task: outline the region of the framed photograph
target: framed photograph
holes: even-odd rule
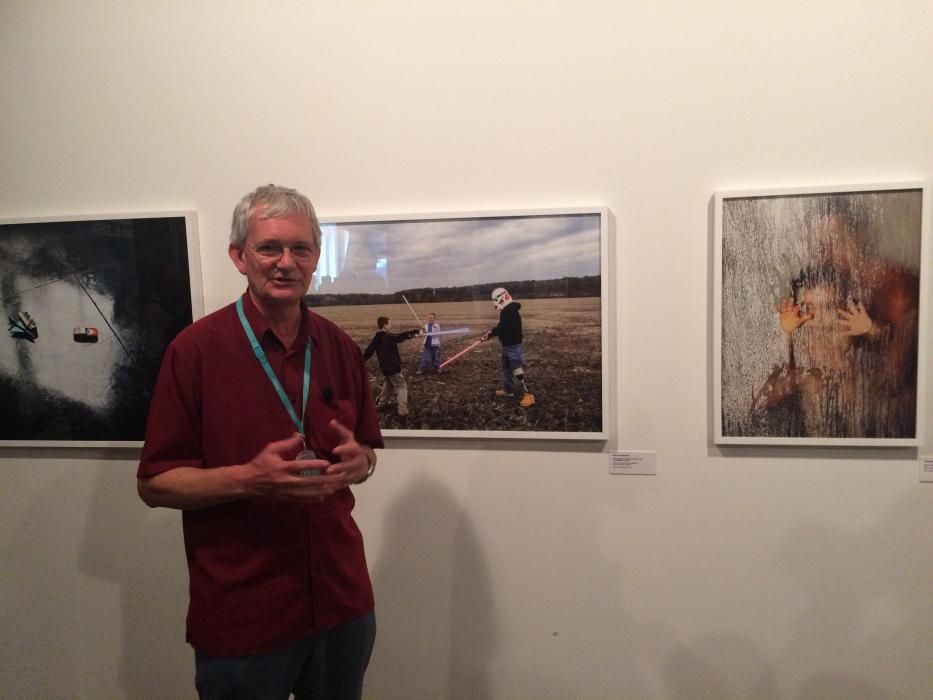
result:
[[[322,254],[307,300],[311,307],[346,330],[366,354],[383,432],[388,436],[537,438],[590,440],[607,438],[609,316],[607,282],[609,212],[601,207],[574,209],[338,218],[322,219]]]
[[[927,304],[930,188],[926,183],[896,184],[720,193],[715,196],[714,323],[714,426],[716,443],[872,446],[912,446],[922,444]]]
[[[165,347],[182,328],[204,314],[195,213],[191,212],[0,220],[0,291],[6,327],[0,347],[0,446],[133,447],[142,445],[149,401]]]

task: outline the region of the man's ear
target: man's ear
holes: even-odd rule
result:
[[[244,248],[239,246],[235,246],[231,244],[228,248],[228,254],[240,273],[245,275],[247,270],[245,257],[244,256]]]

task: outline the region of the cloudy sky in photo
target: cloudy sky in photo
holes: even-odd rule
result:
[[[391,221],[323,224],[322,256],[311,292],[348,293],[352,292],[385,293],[420,287],[451,287],[516,280],[538,280],[600,274],[600,217],[597,213],[569,215]]]

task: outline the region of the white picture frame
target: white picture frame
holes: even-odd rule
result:
[[[610,216],[606,207],[322,217],[322,256],[307,298],[312,309],[342,326],[364,350],[377,329],[378,316],[391,317],[393,332],[419,327],[433,310],[444,331],[466,328],[466,332],[444,336],[441,348],[443,361],[474,343],[499,320],[490,295],[498,287],[507,288],[522,307],[525,381],[537,403],[527,408],[493,395],[500,369],[500,343],[494,338],[471,349],[436,376],[416,374],[422,338],[398,344],[409,393],[409,415],[403,421],[389,409],[379,413],[383,431],[387,437],[546,439],[553,440],[607,440],[610,422],[610,281],[609,258]],[[375,397],[379,393],[381,374],[374,357],[368,364]]]
[[[717,444],[905,447],[922,444],[925,422],[926,326],[929,274],[930,185],[922,182],[895,183],[717,192],[714,197],[713,324],[713,440]]]

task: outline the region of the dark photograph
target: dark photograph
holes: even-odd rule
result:
[[[127,218],[8,222],[0,223],[0,291],[7,330],[0,344],[0,442],[9,445],[55,444],[74,445],[134,444],[142,442],[150,396],[166,344],[194,319],[189,246],[196,235],[193,215],[174,214]],[[196,306],[200,304],[199,283]]]

